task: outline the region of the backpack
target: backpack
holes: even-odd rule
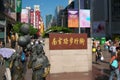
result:
[[[116,52],[116,47],[115,46],[110,46],[109,51],[109,52],[114,53]]]
[[[109,52],[112,52],[113,51],[113,47],[111,45],[109,48]]]
[[[110,64],[110,69],[112,70],[116,70],[119,66],[118,60],[116,59],[114,59]]]
[[[22,51],[21,57],[20,57],[22,62],[26,61],[26,57],[25,52]]]

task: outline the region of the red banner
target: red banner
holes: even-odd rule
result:
[[[36,11],[35,12],[35,26],[38,30],[39,29],[40,23],[39,24],[40,20],[40,11],[38,10]]]
[[[30,22],[33,26],[34,24],[34,10],[32,8],[30,11]]]

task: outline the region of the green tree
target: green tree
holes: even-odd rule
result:
[[[32,28],[34,27],[30,25],[30,32],[29,30],[30,35],[35,35],[36,34],[38,30],[36,28]]]
[[[17,23],[13,25],[13,27],[12,31],[19,34],[20,35],[22,35],[22,32],[21,34],[20,29],[22,25],[23,24],[25,23],[21,23],[17,22]],[[36,34],[38,30],[31,25],[29,27],[29,34],[32,35]]]
[[[12,31],[15,33],[20,33],[20,28],[22,24],[22,23],[17,22],[17,23],[13,25],[13,27]]]
[[[72,30],[68,29],[70,28],[58,26],[54,26],[52,27],[51,27],[45,31],[43,32],[42,36],[43,38],[48,37],[49,37],[49,33],[72,33]]]

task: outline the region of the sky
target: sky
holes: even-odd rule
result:
[[[68,4],[68,0],[22,0],[22,8],[26,8],[26,6],[30,6],[32,9],[34,6],[35,5],[40,5],[41,17],[42,15],[43,22],[44,20],[45,21],[45,17],[47,14],[51,14],[54,15],[56,7],[56,6],[60,6],[59,5],[64,7],[65,8]],[[44,23],[45,23],[45,22],[44,22]]]

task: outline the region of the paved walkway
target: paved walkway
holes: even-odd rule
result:
[[[99,64],[94,64],[93,62],[93,67],[92,71],[88,72],[78,72],[64,73],[53,74],[49,74],[46,79],[47,80],[108,80],[109,75],[109,71],[108,67],[109,69],[108,62],[110,58],[110,54],[105,51],[104,53],[105,61],[104,62],[100,62],[100,66]],[[32,70],[30,69],[28,69],[27,72],[25,79],[26,80],[32,80]],[[93,56],[93,61],[94,59],[94,54]]]
[[[64,73],[50,74],[47,76],[46,80],[94,80],[92,76],[92,71],[88,72],[78,72]],[[28,69],[26,75],[25,76],[25,80],[32,80],[32,70],[30,69]],[[7,46],[10,46],[8,43]],[[16,49],[18,49],[17,46]]]
[[[110,70],[109,69],[109,65],[110,55],[107,51],[103,51],[103,53],[105,60],[103,62],[99,62],[99,64],[95,64],[94,61],[95,61],[95,57],[93,54],[93,60],[92,71],[88,72],[79,72],[65,73],[51,74],[48,75],[46,79],[47,80],[109,80]],[[26,76],[26,80],[31,80],[32,71],[30,70],[29,69]]]
[[[99,61],[97,65],[95,62],[95,54],[93,54],[93,69],[92,69],[94,80],[109,80],[110,72],[109,62],[111,57],[110,53],[106,50],[101,51],[103,52],[104,60],[105,61],[100,62]]]
[[[92,72],[73,72],[71,73],[63,73],[51,74],[47,76],[46,80],[95,80],[93,79],[92,78]],[[32,80],[31,78],[32,74],[31,76],[32,72],[33,71],[29,70],[28,71],[26,75],[26,80]]]
[[[71,73],[66,73],[54,74],[48,75],[47,80],[93,80],[92,77],[92,72],[87,73],[86,71],[86,73],[84,72],[85,73],[79,72],[75,72]]]

